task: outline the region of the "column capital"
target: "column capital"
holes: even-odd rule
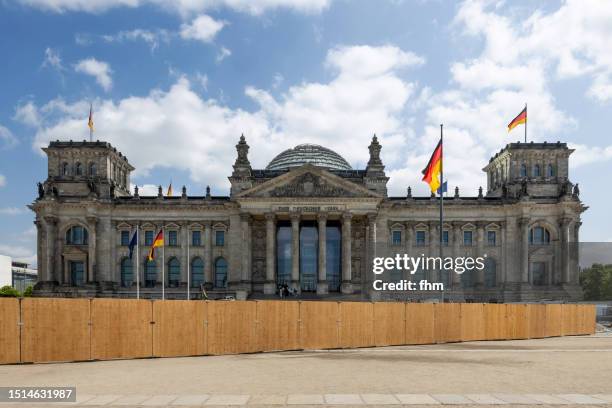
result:
[[[573,221],[571,218],[567,217],[563,217],[558,220],[560,228],[561,227],[568,227],[571,222]]]
[[[376,222],[378,215],[379,214],[371,212],[367,214],[367,219],[369,224],[372,224]]]
[[[268,212],[264,214],[266,220],[270,221],[274,221],[276,218],[276,214],[272,212]]]
[[[240,217],[241,221],[251,222],[250,221],[251,219],[251,215],[249,213],[243,212],[245,213],[240,213]]]
[[[530,222],[530,218],[528,217],[520,217],[518,220],[518,224],[520,227],[524,227],[528,226]]]
[[[86,219],[87,223],[91,225],[95,225],[97,223],[98,219],[98,217],[94,216],[87,216]]]
[[[210,228],[212,225],[212,221],[208,220],[206,220],[200,223],[206,228]]]
[[[290,214],[290,218],[292,222],[295,221],[299,221],[301,217],[301,214],[297,212],[291,212]]]
[[[326,212],[321,212],[317,214],[317,220],[320,222],[327,221],[328,215]]]
[[[58,222],[59,221],[58,217],[54,216],[45,216],[44,219],[47,224],[55,226]]]
[[[491,222],[487,221],[480,220],[475,223],[477,228],[479,229],[483,229]]]

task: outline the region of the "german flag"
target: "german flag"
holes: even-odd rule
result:
[[[156,236],[153,242],[149,251],[148,258],[149,262],[153,260],[155,256],[155,248],[164,246],[164,241],[163,230],[160,230],[158,234]]]
[[[433,153],[426,167],[422,172],[423,176],[422,181],[426,182],[430,186],[431,192],[435,194],[440,186],[440,177],[442,162],[442,140],[440,140]]]
[[[508,125],[508,132],[512,130],[512,129],[520,124],[525,124],[527,120],[527,108],[525,105],[525,107]]]

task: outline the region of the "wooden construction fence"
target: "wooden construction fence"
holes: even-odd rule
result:
[[[559,304],[396,303],[297,301],[210,301],[96,299],[0,298],[0,364],[38,362],[101,360],[134,358],[215,355],[287,350],[348,348],[380,346],[424,344],[482,340],[522,339],[591,334],[595,332],[595,305]]]

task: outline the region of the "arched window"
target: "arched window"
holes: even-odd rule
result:
[[[61,174],[62,176],[66,176],[69,175],[69,164],[66,162],[64,162],[61,167]]]
[[[520,177],[527,177],[527,168],[525,164],[522,164],[520,168]]]
[[[82,176],[83,174],[83,168],[81,163],[79,162],[77,162],[75,166],[75,175],[78,176]]]
[[[145,262],[145,285],[147,288],[151,288],[155,287],[157,280],[157,273],[156,264],[155,260],[148,260],[148,257]]]
[[[490,288],[497,286],[496,263],[495,259],[490,258],[485,259],[484,280],[485,287]]]
[[[554,168],[552,164],[548,164],[547,169],[547,177],[554,177]]]
[[[474,273],[474,269],[467,270],[467,268],[461,275],[461,279],[462,287],[465,289],[472,288],[474,283],[473,275]]]
[[[198,287],[205,282],[204,277],[204,263],[201,257],[197,257],[192,260],[191,269],[191,287]]]
[[[180,263],[178,259],[173,257],[168,262],[168,287],[178,287],[180,279]]]
[[[132,260],[129,258],[124,258],[121,262],[121,287],[131,287],[133,282],[133,269]]]
[[[96,164],[92,162],[92,163],[89,164],[89,176],[96,176],[97,174],[97,168]]]
[[[536,177],[540,177],[541,175],[541,171],[540,166],[539,164],[535,164],[533,170],[533,176]]]
[[[529,234],[529,243],[536,245],[546,245],[550,243],[550,233],[545,227],[537,226],[530,229]]]
[[[80,226],[73,226],[66,231],[66,245],[88,245],[88,233],[86,229]]]
[[[218,258],[215,262],[215,287],[219,288],[223,288],[227,287],[227,261],[223,258]]]

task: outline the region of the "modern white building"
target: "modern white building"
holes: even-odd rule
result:
[[[17,261],[13,261],[11,257],[3,255],[0,255],[0,287],[7,286],[11,286],[21,292],[22,292],[29,286],[35,286],[38,277],[36,269],[31,268],[29,264]]]

